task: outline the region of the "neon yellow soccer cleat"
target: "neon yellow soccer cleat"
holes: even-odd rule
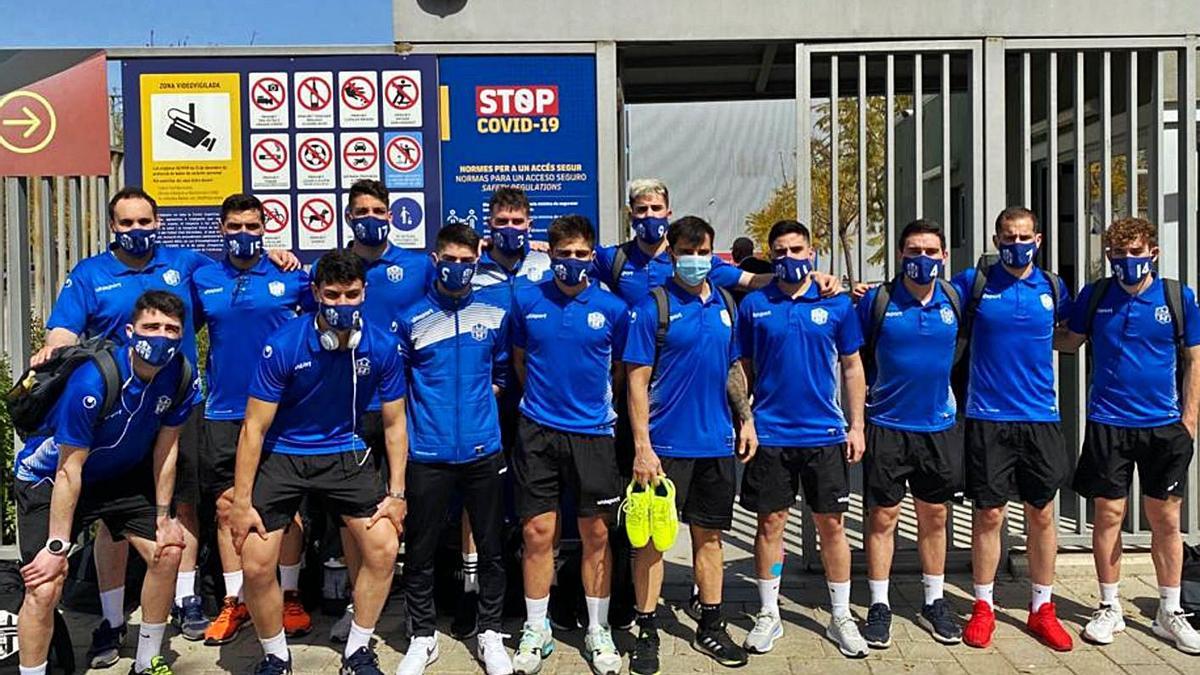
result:
[[[676,503],[676,488],[671,480],[662,475],[652,492],[649,500],[650,504],[650,530],[655,548],[661,552],[667,551],[674,545],[679,529],[679,521]]]
[[[642,548],[650,542],[651,536],[651,491],[638,483],[636,479],[631,481],[626,490],[626,495],[621,507],[625,521],[625,529],[631,545],[635,549]]]

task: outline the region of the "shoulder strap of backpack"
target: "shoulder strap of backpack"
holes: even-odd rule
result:
[[[1057,324],[1059,320],[1058,313],[1059,304],[1063,289],[1061,277],[1053,272],[1043,269],[1042,271],[1051,286],[1054,312],[1054,323]]]
[[[655,337],[655,355],[654,360],[656,366],[659,355],[664,347],[670,324],[669,301],[666,289],[661,286],[657,286],[650,292],[655,302],[657,319]]]
[[[93,360],[100,372],[105,388],[103,406],[101,410],[100,419],[106,418],[115,407],[121,392],[122,384],[114,353],[115,346],[97,351]]]
[[[189,359],[182,354],[178,357],[181,359],[181,376],[175,393],[172,400],[172,408],[176,408],[190,397],[193,387],[194,369]]]
[[[1172,319],[1176,348],[1182,347],[1185,339],[1184,312],[1184,306],[1182,286],[1178,280],[1162,278],[1165,301]]]
[[[613,293],[617,293],[621,278],[621,273],[629,257],[629,247],[637,244],[633,239],[617,246],[612,264],[610,284],[610,288]]]
[[[970,322],[965,317],[962,299],[956,287],[946,279],[938,277],[936,281],[937,286],[947,298],[955,315],[957,322],[957,332],[954,355],[952,364],[958,363],[966,352],[970,335],[968,330]]]
[[[866,348],[863,353],[873,356],[881,328],[886,315],[887,308],[895,281],[888,281],[880,285],[877,289],[870,308],[870,316],[871,320],[869,333],[866,337]]]
[[[717,290],[718,290],[731,319],[731,324],[736,321],[737,315],[737,304],[732,294],[728,289],[711,284]]]
[[[1092,293],[1088,300],[1085,317],[1085,336],[1091,336],[1093,327],[1094,319],[1100,303],[1107,294],[1112,282],[1112,277],[1106,277],[1097,281],[1093,287]]]

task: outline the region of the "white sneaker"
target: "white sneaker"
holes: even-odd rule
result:
[[[595,675],[619,675],[622,665],[622,659],[613,641],[611,630],[607,627],[601,627],[594,630],[588,629],[585,639],[585,654]]]
[[[519,675],[534,675],[541,670],[543,662],[553,651],[555,645],[550,624],[548,620],[540,626],[529,623],[524,624],[519,645],[512,659],[513,671]]]
[[[836,644],[843,655],[849,658],[865,658],[868,653],[868,645],[862,636],[856,623],[851,615],[832,617],[826,631],[826,637]]]
[[[756,617],[754,626],[745,638],[743,646],[749,653],[764,654],[770,652],[778,639],[783,636],[783,627],[779,616],[769,611],[760,611]]]
[[[503,635],[493,630],[488,630],[479,634],[477,639],[478,645],[477,658],[482,664],[487,675],[513,675],[513,665],[503,643]]]
[[[435,662],[439,657],[438,639],[436,633],[431,636],[412,637],[407,652],[397,668],[396,675],[423,675],[427,667]]]
[[[1114,634],[1125,630],[1126,626],[1120,607],[1106,604],[1101,604],[1097,610],[1093,613],[1083,632],[1084,639],[1097,644],[1106,645],[1111,644],[1114,639]]]
[[[1175,647],[1184,653],[1193,654],[1200,654],[1200,636],[1187,620],[1191,615],[1180,611],[1169,614],[1160,606],[1152,626],[1153,632],[1163,639],[1174,643]]]
[[[348,604],[341,618],[333,624],[330,630],[330,641],[338,643],[346,643],[354,616],[353,604]]]

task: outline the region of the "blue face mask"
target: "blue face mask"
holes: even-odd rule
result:
[[[507,254],[515,255],[524,254],[527,250],[528,230],[511,227],[497,227],[492,230],[492,240],[494,245],[501,251]]]
[[[476,270],[476,263],[441,261],[437,261],[436,266],[437,278],[448,291],[457,292],[469,286]]]
[[[116,237],[116,244],[127,253],[136,257],[144,256],[152,251],[155,244],[157,233],[156,229],[135,228],[126,232],[118,233]]]
[[[243,231],[225,235],[225,242],[227,251],[231,257],[243,260],[248,260],[253,258],[259,254],[262,250],[263,236]]]
[[[662,240],[665,235],[669,225],[668,218],[649,216],[640,218],[636,217],[631,220],[632,227],[638,237],[649,244],[656,244]]]
[[[1140,282],[1152,272],[1153,262],[1153,256],[1136,257],[1128,256],[1129,257],[1111,259],[1110,263],[1113,274],[1120,282],[1129,285],[1134,285]]]
[[[574,258],[553,258],[551,268],[557,279],[568,286],[575,286],[588,282],[588,272],[591,266],[591,261]]]
[[[350,219],[350,223],[356,240],[366,246],[377,246],[386,243],[390,226],[386,219],[373,216],[364,216]]]
[[[1037,244],[1032,242],[1022,243],[1018,242],[1016,243],[1003,245],[999,246],[1000,258],[1003,264],[1015,268],[1024,268],[1032,262],[1034,254],[1037,248]]]
[[[700,285],[705,279],[711,270],[712,266],[711,256],[699,255],[683,255],[676,258],[675,265],[676,274],[685,285],[692,287]]]
[[[920,255],[921,256],[903,257],[902,262],[904,275],[919,285],[927,285],[940,275],[942,268],[942,260]]]
[[[320,307],[321,314],[330,328],[336,331],[344,331],[359,328],[361,324],[361,304],[349,305],[334,305],[322,303]]]
[[[814,266],[812,258],[799,259],[788,256],[774,258],[773,264],[775,276],[780,281],[793,284],[800,283],[813,271]]]
[[[156,368],[165,366],[178,351],[181,344],[181,339],[161,335],[147,336],[134,333],[131,339],[131,345],[136,355],[143,361],[149,365]]]

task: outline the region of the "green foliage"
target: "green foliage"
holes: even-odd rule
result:
[[[0,475],[0,502],[4,508],[3,529],[0,533],[0,539],[14,542],[16,526],[15,499],[12,492],[13,480],[13,464],[17,441],[8,410],[6,405],[0,405],[0,463],[2,467]],[[9,354],[0,354],[0,393],[6,393],[12,388],[11,365]],[[31,353],[41,349],[44,343],[44,331],[41,318],[35,315],[31,319]]]

